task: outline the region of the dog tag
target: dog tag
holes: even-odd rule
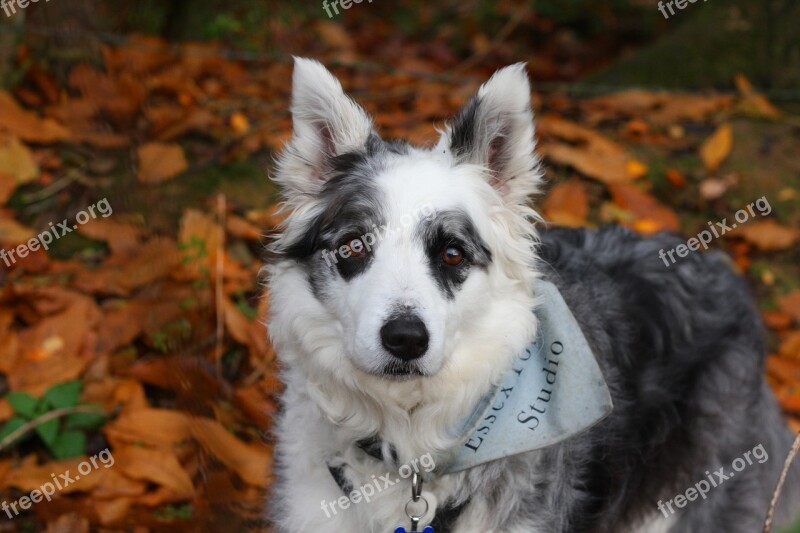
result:
[[[609,414],[612,409],[611,397],[597,362],[578,324],[557,288],[551,282],[539,281],[537,293],[543,299],[535,311],[538,319],[537,338],[514,361],[512,369],[499,386],[483,398],[471,415],[456,429],[463,442],[449,462],[436,469],[435,474],[458,472],[488,462],[556,444],[589,428]]]
[[[396,533],[434,533],[434,529],[430,526],[426,526],[423,530],[422,532],[413,531],[409,531],[407,530],[403,527],[399,527],[393,532]]]

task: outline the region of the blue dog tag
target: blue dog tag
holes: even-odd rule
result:
[[[397,528],[394,532],[395,533],[434,533],[434,529],[430,526],[426,526],[423,530],[422,532],[409,531],[404,528],[403,526]]]

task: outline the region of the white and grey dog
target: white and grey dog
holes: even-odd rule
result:
[[[762,377],[763,352],[759,320],[743,282],[731,272],[721,254],[695,254],[666,269],[657,250],[676,246],[677,237],[662,235],[645,240],[623,229],[536,231],[540,219],[528,203],[543,181],[536,155],[529,83],[522,63],[499,70],[463,109],[432,149],[381,140],[364,110],[345,95],[339,82],[319,62],[296,58],[292,93],[293,137],[279,159],[275,179],[283,188],[288,219],[269,252],[270,334],[280,358],[285,385],[276,448],[277,475],[269,515],[278,532],[387,533],[410,523],[405,510],[412,491],[412,469],[420,474],[426,512],[419,499],[409,508],[437,533],[672,532],[758,532],[792,438]],[[499,385],[538,333],[541,287],[548,281],[559,289],[597,361],[614,406],[612,413],[586,430],[526,453],[506,453],[491,461],[452,472],[434,467],[451,463],[456,449],[465,446],[464,435],[454,431]],[[785,520],[798,501],[796,470],[791,474],[779,514]],[[561,389],[562,403],[583,392]],[[747,456],[746,468],[730,469]]]

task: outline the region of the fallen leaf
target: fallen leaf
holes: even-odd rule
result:
[[[773,105],[765,96],[757,92],[749,81],[742,73],[736,75],[735,79],[735,83],[742,97],[738,105],[738,110],[748,115],[752,116],[772,119],[776,120],[781,118],[782,114],[780,110]]]
[[[800,331],[794,331],[789,333],[782,338],[779,350],[780,355],[784,357],[800,360]]]
[[[773,220],[769,219],[764,221],[750,222],[739,226],[738,236],[740,236],[760,249],[766,251],[770,251],[787,249],[795,245],[800,238],[800,229],[783,226]]]
[[[16,246],[27,241],[36,235],[35,231],[18,223],[18,222],[12,219],[4,218],[0,215],[0,244]],[[4,260],[3,268],[7,268],[9,262],[12,264],[16,263],[17,257],[16,255],[9,260]]]
[[[762,312],[762,316],[766,326],[771,329],[776,330],[783,330],[787,329],[791,326],[793,319],[789,313],[782,311],[777,311],[767,310]]]
[[[142,228],[126,223],[115,220],[101,219],[92,219],[87,223],[79,226],[78,231],[90,238],[106,242],[113,253],[126,254],[132,253],[139,248],[144,232]]]
[[[4,175],[11,176],[17,186],[30,182],[37,178],[40,174],[40,170],[34,159],[30,150],[15,137],[8,137],[6,138],[0,138],[0,169]]]
[[[139,163],[138,178],[141,182],[150,184],[159,183],[174,177],[188,169],[188,164],[185,158],[183,150],[178,144],[154,143],[143,144],[138,150],[138,159]]]
[[[124,446],[114,450],[115,465],[128,477],[135,480],[151,482],[169,489],[175,493],[178,498],[191,498],[194,494],[194,487],[190,477],[173,452],[165,449],[148,449],[137,446]]]
[[[553,187],[547,196],[543,205],[543,209],[546,219],[560,225],[570,227],[586,226],[586,218],[589,212],[588,199],[585,187],[579,179],[573,178]]]
[[[726,123],[718,128],[703,144],[700,149],[700,156],[706,169],[712,172],[716,171],[720,165],[729,155],[733,146],[733,131],[730,124]]]
[[[36,114],[20,107],[10,94],[0,90],[0,130],[4,130],[26,141],[46,144],[54,142],[70,140],[70,132],[62,125],[51,119],[42,119]]]
[[[787,295],[778,298],[777,301],[779,308],[793,317],[795,321],[800,321],[800,291],[795,291]]]
[[[236,472],[242,480],[251,485],[265,488],[270,472],[271,460],[267,448],[260,444],[250,444],[244,442],[231,433],[217,421],[205,418],[195,418],[191,421],[190,428],[193,437],[206,449],[230,469]]]
[[[190,436],[189,428],[190,418],[182,412],[164,409],[147,408],[133,411],[124,412],[116,419],[105,425],[104,431],[110,442],[134,444],[139,443],[150,447],[171,448],[180,444]]]
[[[673,211],[656,200],[653,196],[641,191],[629,184],[623,183],[609,184],[609,190],[616,205],[634,215],[634,221],[621,223],[645,234],[649,234],[665,230],[677,232],[680,228],[679,219]]]
[[[687,182],[685,176],[680,171],[671,168],[666,171],[666,178],[671,185],[675,188],[681,189],[685,187]]]

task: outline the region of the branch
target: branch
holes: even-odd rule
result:
[[[793,461],[800,450],[800,434],[799,432],[786,459],[782,471],[772,498],[767,516],[764,524],[763,533],[770,533],[774,516],[776,506],[785,481]]]
[[[75,413],[92,413],[105,415],[105,412],[100,408],[92,406],[76,406],[72,407],[57,409],[44,414],[37,418],[28,422],[4,438],[0,443],[0,453],[8,447],[16,440],[45,422]]]

